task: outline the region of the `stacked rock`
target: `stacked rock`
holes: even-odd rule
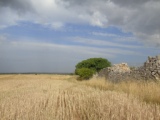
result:
[[[130,69],[128,65],[126,64],[128,63],[123,63],[119,64],[115,64],[111,67],[105,68],[99,72],[99,76],[101,77],[105,77],[107,79],[112,81],[113,82],[117,82],[125,79],[128,78],[129,75],[131,70]]]
[[[160,80],[160,54],[159,56],[153,57],[148,57],[148,60],[145,62],[143,66],[130,70],[129,65],[128,67],[127,63],[116,64],[111,67],[105,68],[100,71],[99,74],[100,77],[104,77],[108,80],[115,82],[121,81],[124,80],[129,80],[133,79],[138,80]]]
[[[144,65],[131,71],[130,76],[135,79],[138,80],[160,80],[160,54],[159,56],[153,57],[148,57],[148,59],[144,64]]]
[[[156,79],[156,80],[160,80],[160,54],[159,56],[153,57],[148,57],[148,59],[144,64],[144,70],[145,70],[144,74],[146,77],[147,78],[151,78],[149,77]]]
[[[128,63],[122,63],[120,64],[115,64],[111,67],[108,67],[108,70],[111,72],[119,73],[123,73],[130,72],[130,69],[128,65],[126,64]]]

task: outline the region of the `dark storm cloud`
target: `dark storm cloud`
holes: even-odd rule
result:
[[[33,7],[31,3],[30,4],[30,0],[0,0],[0,6],[3,7],[8,7],[14,10],[19,12],[20,13],[29,11],[33,10]]]
[[[118,5],[125,7],[137,7],[143,5],[148,2],[157,2],[160,0],[110,0],[113,2]]]

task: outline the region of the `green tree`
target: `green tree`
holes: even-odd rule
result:
[[[112,66],[111,65],[111,61],[110,63],[107,59],[101,58],[90,58],[86,60],[84,60],[80,62],[76,65],[75,74],[80,75],[78,71],[79,71],[79,69],[83,68],[87,68],[93,71],[94,71],[92,75],[96,72],[98,72],[102,69],[108,67]]]
[[[76,65],[76,70],[82,68],[88,68],[93,70],[97,72],[98,72],[102,69],[108,67],[112,66],[111,65],[111,61],[110,63],[107,59],[101,58],[90,58],[86,60],[84,60],[80,62]]]

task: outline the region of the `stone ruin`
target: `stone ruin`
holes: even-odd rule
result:
[[[128,63],[115,64],[111,67],[105,68],[100,71],[98,75],[100,77],[104,77],[108,80],[115,82],[121,81],[124,80],[160,80],[160,54],[159,56],[153,57],[148,57],[148,59],[144,64],[143,66],[131,69],[130,68],[127,64]]]
[[[115,64],[111,67],[105,68],[100,71],[99,74],[100,77],[104,77],[108,80],[110,80],[114,82],[120,81],[126,79],[130,73],[131,71],[128,65],[126,64],[128,63],[123,63],[119,64]]]
[[[144,75],[145,78],[153,78],[157,80],[160,80],[160,54],[159,56],[153,57],[148,57],[148,60],[145,62],[143,67]]]

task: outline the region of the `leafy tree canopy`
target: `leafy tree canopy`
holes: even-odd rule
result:
[[[76,67],[75,73],[77,74],[77,72],[76,72],[78,69],[85,68],[91,69],[95,71],[95,72],[99,72],[100,70],[104,68],[112,66],[111,65],[111,61],[110,63],[107,59],[101,58],[90,58],[86,60],[84,60],[82,61],[77,64]]]

